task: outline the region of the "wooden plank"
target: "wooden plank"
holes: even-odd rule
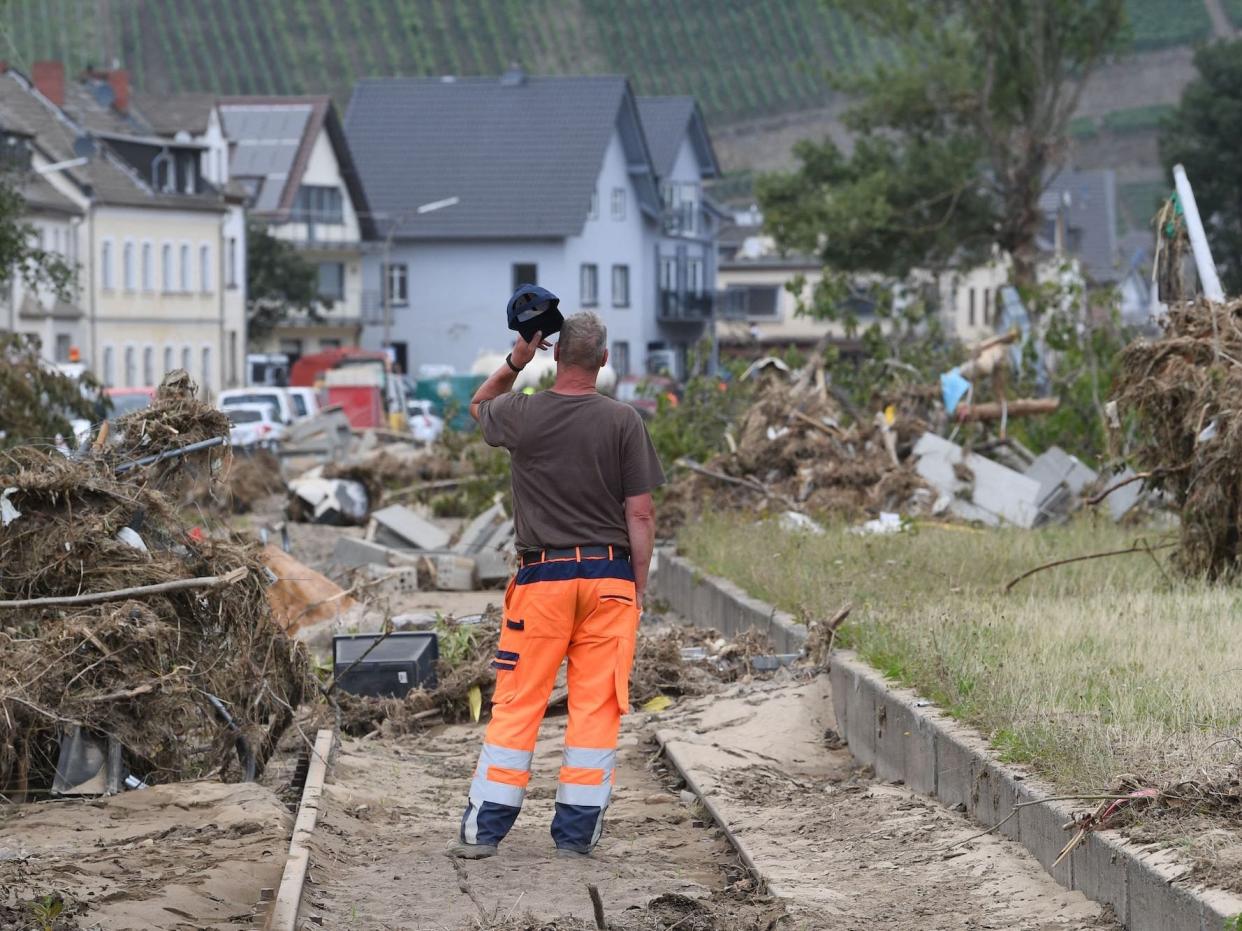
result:
[[[309,841],[317,821],[327,770],[328,761],[335,737],[334,730],[322,729],[318,731],[306,781],[293,830],[288,858],[275,901],[263,926],[264,931],[295,931],[304,886],[309,866]]]

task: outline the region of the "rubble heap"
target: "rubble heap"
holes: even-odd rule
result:
[[[71,726],[121,743],[127,767],[146,782],[164,782],[216,773],[240,774],[242,745],[260,771],[311,683],[306,651],[272,624],[258,545],[234,539],[214,539],[187,523],[174,506],[198,478],[220,474],[230,454],[225,444],[174,457],[169,454],[193,444],[229,435],[226,416],[196,399],[194,386],[183,371],[167,377],[151,407],[115,421],[111,440],[74,457],[27,446],[0,455],[3,525],[0,529],[0,726],[0,793],[12,796],[46,788],[53,780],[61,735]]]
[[[830,391],[822,367],[808,366],[793,383],[772,376],[760,387],[755,401],[725,436],[730,448],[702,466],[689,463],[668,489],[661,517],[677,526],[709,500],[716,507],[834,514],[848,520],[879,511],[917,512],[932,500],[922,480],[904,461],[911,447],[926,425],[915,419],[900,417],[890,424],[881,415],[874,423],[846,422],[840,407]]]
[[[1242,299],[1220,304],[1204,300],[1171,308],[1164,332],[1157,340],[1138,340],[1123,350],[1115,397],[1120,413],[1134,416],[1138,444],[1131,459],[1148,474],[1147,485],[1166,491],[1180,515],[1180,542],[1177,561],[1185,573],[1215,578],[1237,572],[1242,541],[1242,420],[1236,414],[1242,406]]]

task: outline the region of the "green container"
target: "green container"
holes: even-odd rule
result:
[[[417,379],[414,383],[414,399],[431,401],[434,407],[435,413],[446,421],[446,427],[455,430],[468,430],[475,426],[469,412],[470,401],[480,385],[486,380],[484,375],[450,375],[441,377]]]

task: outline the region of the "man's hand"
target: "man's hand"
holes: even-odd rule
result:
[[[547,350],[551,344],[542,338],[542,333],[537,331],[532,337],[530,341],[526,341],[519,334],[511,353],[511,358],[516,367],[523,368],[534,358],[537,349]]]

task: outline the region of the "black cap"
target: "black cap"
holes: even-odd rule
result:
[[[545,338],[559,331],[564,319],[558,308],[560,299],[548,290],[533,284],[522,284],[515,291],[507,306],[508,328],[517,332],[528,342],[538,331]]]

